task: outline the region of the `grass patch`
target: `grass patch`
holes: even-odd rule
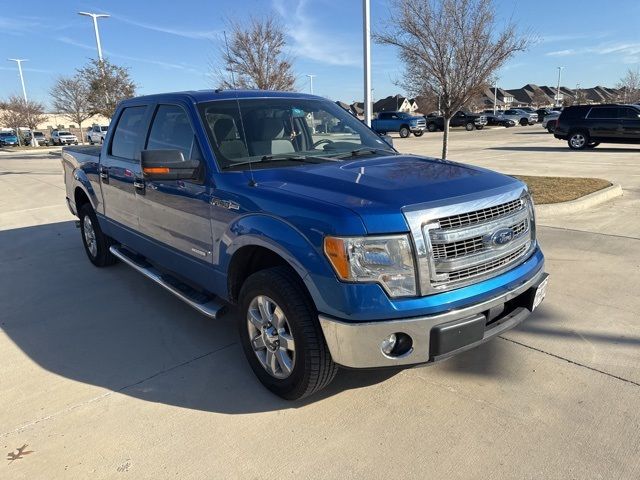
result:
[[[550,204],[564,202],[574,200],[589,194],[603,189],[613,185],[608,181],[603,179],[597,178],[563,177],[533,176],[513,175],[527,184],[534,200],[535,204]]]

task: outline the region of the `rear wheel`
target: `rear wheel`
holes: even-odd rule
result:
[[[338,368],[332,359],[323,336],[317,316],[317,312],[296,275],[288,267],[276,267],[257,272],[249,277],[243,285],[239,296],[240,306],[239,331],[242,345],[248,361],[255,374],[264,386],[277,395],[288,400],[296,400],[310,395],[328,385],[336,375]]]
[[[400,137],[402,138],[406,138],[410,135],[410,131],[408,127],[404,126],[400,128],[399,133]]]
[[[93,209],[89,203],[85,203],[79,210],[80,226],[83,243],[86,252],[89,259],[95,266],[102,267],[112,265],[118,260],[110,253],[109,248],[113,243],[112,239],[103,233],[98,222],[97,217]]]
[[[547,125],[547,129],[548,133],[554,133],[554,128],[553,124],[549,123]]]
[[[472,131],[474,128],[474,124],[471,122],[469,122],[465,124],[465,129],[468,131]]]
[[[574,132],[569,135],[568,144],[571,149],[581,150],[586,148],[589,143],[589,135],[585,132]]]

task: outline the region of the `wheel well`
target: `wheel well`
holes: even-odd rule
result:
[[[236,251],[231,260],[228,271],[228,284],[229,300],[234,303],[237,302],[239,294],[243,284],[248,277],[258,271],[278,266],[284,266],[288,267],[298,276],[295,271],[284,258],[271,250],[260,246],[245,246]],[[300,282],[304,285],[301,279]]]
[[[400,129],[405,128],[410,129],[409,125],[405,124],[402,124],[400,127]]]
[[[76,211],[79,212],[79,211],[83,205],[91,202],[86,194],[82,189],[78,187],[78,188],[75,189],[74,195],[74,199],[76,207]]]

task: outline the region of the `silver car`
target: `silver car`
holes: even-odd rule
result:
[[[555,125],[561,113],[560,111],[552,111],[545,115],[541,124],[543,129],[548,129],[549,133],[553,133],[555,129]]]
[[[513,120],[517,124],[524,126],[525,125],[532,125],[538,122],[538,114],[534,112],[533,113],[518,109],[508,109],[500,114],[500,118]]]

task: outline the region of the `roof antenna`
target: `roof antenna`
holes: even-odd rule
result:
[[[242,136],[247,152],[249,151],[246,136],[239,98],[234,75],[233,65],[231,61],[230,52],[226,34],[226,31],[223,31],[227,55],[227,61],[229,70],[231,74],[233,88],[235,93],[235,98],[237,106]],[[252,162],[249,162],[248,167],[249,165],[250,177],[249,186],[254,187],[258,185],[255,180],[252,168]]]

